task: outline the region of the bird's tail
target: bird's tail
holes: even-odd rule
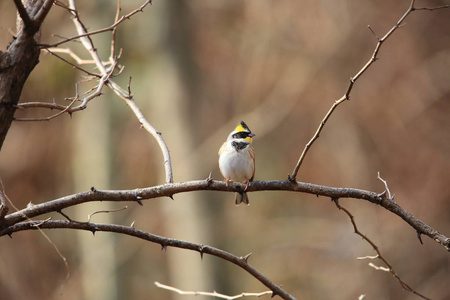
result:
[[[241,203],[245,203],[245,204],[249,205],[249,200],[246,192],[242,193],[235,193],[235,204],[238,205]]]

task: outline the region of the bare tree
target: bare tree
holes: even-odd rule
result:
[[[67,210],[89,202],[135,202],[142,205],[144,200],[165,197],[174,199],[174,195],[199,191],[239,192],[246,188],[248,192],[275,191],[288,191],[325,197],[331,199],[338,209],[347,215],[355,232],[371,246],[376,254],[364,258],[378,260],[383,266],[373,266],[391,274],[403,289],[424,299],[431,299],[426,295],[406,282],[383,253],[382,248],[360,230],[352,213],[340,203],[339,199],[351,198],[370,202],[398,216],[416,232],[419,242],[423,243],[422,236],[427,236],[450,252],[450,238],[415,217],[395,201],[386,181],[378,175],[384,186],[385,191],[375,192],[361,189],[334,187],[302,182],[297,180],[303,162],[338,107],[350,99],[353,89],[369,68],[377,61],[386,41],[392,37],[405,24],[405,20],[417,11],[431,11],[445,9],[450,5],[419,8],[413,0],[401,16],[380,39],[369,26],[377,40],[370,59],[352,76],[343,96],[335,101],[323,118],[312,137],[303,149],[293,170],[286,179],[253,181],[248,187],[240,183],[227,184],[219,180],[214,180],[210,174],[206,179],[174,182],[172,161],[168,147],[161,133],[150,123],[136,102],[132,91],[133,81],[130,76],[125,86],[118,84],[125,68],[119,63],[122,53],[117,46],[117,30],[124,24],[151,7],[152,1],[143,1],[140,6],[122,15],[119,1],[113,23],[106,27],[92,30],[85,24],[75,0],[68,0],[67,4],[57,1],[25,1],[13,0],[20,20],[16,34],[5,52],[0,52],[0,146],[2,145],[13,121],[49,121],[65,115],[80,114],[95,99],[102,97],[106,91],[110,91],[125,103],[140,124],[157,143],[163,158],[161,163],[164,167],[165,179],[164,184],[127,190],[101,190],[94,186],[88,191],[73,194],[36,204],[30,203],[27,207],[14,211],[10,209],[14,201],[9,201],[6,192],[0,193],[0,236],[12,235],[18,231],[52,229],[71,229],[93,232],[110,232],[134,237],[158,244],[164,249],[171,247],[198,252],[202,258],[206,253],[236,265],[255,278],[271,291],[271,295],[287,299],[296,299],[287,286],[275,283],[270,274],[264,274],[249,263],[250,253],[241,256],[230,253],[219,248],[183,240],[165,237],[135,228],[134,223],[129,226],[91,222],[91,215],[119,211],[109,207],[92,213],[87,221],[76,220]],[[19,102],[26,80],[39,62],[39,57],[44,51],[84,74],[86,80],[77,82],[75,86],[75,95],[66,98],[63,104],[56,102]],[[76,32],[74,36],[61,38],[58,42],[46,43],[40,42],[40,31],[48,14],[56,6],[72,18]],[[107,60],[103,60],[94,38],[104,33],[111,34],[109,55]],[[33,108],[57,111],[45,117],[15,118],[16,109],[27,111]],[[89,55],[89,60],[81,59],[79,54],[68,45],[76,41],[81,42],[83,54]],[[162,288],[168,288],[182,294],[190,294],[176,288],[158,284]],[[244,292],[236,297],[263,295]],[[54,213],[62,217],[58,220],[44,215]],[[177,118],[177,129],[187,124]],[[202,294],[219,297],[218,293],[198,292]],[[195,147],[189,146],[188,151],[195,151]],[[191,162],[189,171],[196,165]],[[184,176],[192,174],[188,172]]]

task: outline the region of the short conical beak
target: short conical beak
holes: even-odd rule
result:
[[[254,137],[256,135],[253,133],[251,133],[250,132],[249,137]]]

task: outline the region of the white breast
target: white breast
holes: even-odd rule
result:
[[[250,153],[248,149],[244,149],[238,152],[233,149],[231,145],[228,144],[226,149],[219,159],[219,166],[222,174],[225,178],[229,178],[233,181],[242,182],[249,180],[253,175],[253,162]]]

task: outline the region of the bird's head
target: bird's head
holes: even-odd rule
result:
[[[247,126],[242,120],[234,130],[235,131],[231,132],[228,138],[228,139],[237,140],[241,139],[251,143],[252,141],[252,137],[256,136],[254,135],[256,134],[252,133],[248,126]]]

